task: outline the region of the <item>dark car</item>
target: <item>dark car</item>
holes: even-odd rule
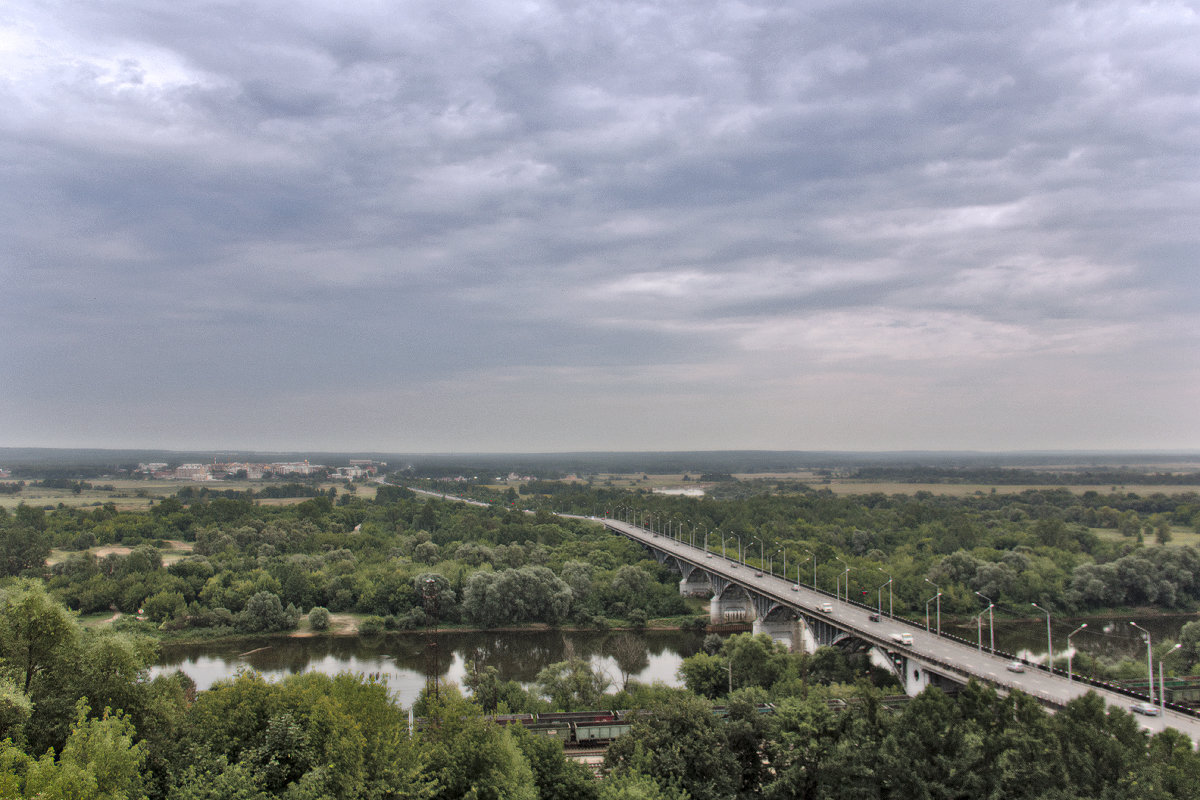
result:
[[[881,616],[879,613],[873,612],[869,614],[868,620],[872,622],[877,622],[881,621]]]

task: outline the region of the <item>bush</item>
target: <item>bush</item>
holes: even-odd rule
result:
[[[294,629],[297,624],[299,613],[291,603],[285,610],[279,597],[275,593],[263,591],[256,594],[248,600],[243,610],[236,617],[236,627],[242,632],[253,633],[274,632]]]
[[[308,618],[310,628],[314,631],[325,631],[329,629],[330,625],[330,612],[324,607],[319,606],[311,608]]]
[[[383,618],[376,616],[368,616],[361,621],[358,629],[360,634],[365,635],[376,635],[381,633],[385,630],[385,626]]]

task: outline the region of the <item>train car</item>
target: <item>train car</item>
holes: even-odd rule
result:
[[[632,722],[610,721],[612,722],[582,723],[575,723],[574,740],[577,745],[584,746],[607,744],[619,736],[629,732],[632,727]]]
[[[539,721],[524,724],[530,732],[536,735],[557,739],[568,744],[573,738],[573,724],[569,721]]]
[[[514,714],[494,715],[490,718],[499,725],[504,726],[519,723],[527,725],[533,724],[536,720],[536,716],[530,712],[523,714]]]

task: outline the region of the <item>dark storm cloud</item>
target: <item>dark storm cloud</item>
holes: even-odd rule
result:
[[[1200,23],[1187,3],[945,3],[619,2],[326,4],[122,2],[95,4],[17,3],[0,22],[0,207],[7,349],[0,409],[12,415],[11,443],[352,445],[380,436],[400,447],[419,431],[421,448],[551,449],[624,446],[965,447],[1194,445],[1200,282],[1196,281],[1200,59],[1194,53]],[[1060,400],[1011,440],[1016,415],[1000,395],[1042,392]],[[1105,399],[1115,374],[1141,402],[1158,404],[1155,424],[1130,429],[1126,399]],[[527,421],[487,440],[460,420],[501,407]],[[270,415],[233,426],[221,402],[245,407],[267,393],[278,403]],[[898,424],[950,403],[936,442]],[[339,417],[319,441],[307,437],[305,419],[325,408]],[[76,420],[46,440],[52,418]],[[84,418],[120,422],[97,432]]]

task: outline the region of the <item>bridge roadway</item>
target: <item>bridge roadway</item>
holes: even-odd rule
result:
[[[889,653],[896,653],[932,666],[935,672],[963,684],[970,676],[1003,689],[1019,689],[1051,706],[1061,706],[1074,697],[1093,690],[1110,706],[1128,711],[1137,698],[1080,682],[1030,665],[1024,673],[1013,673],[1006,670],[1009,659],[924,629],[908,621],[883,617],[879,623],[868,620],[871,610],[856,604],[836,600],[830,595],[767,573],[757,576],[757,569],[662,534],[657,534],[636,525],[613,519],[599,520],[610,530],[772,599],[782,605],[798,609],[809,617],[821,619]],[[1200,719],[1168,709],[1165,716],[1134,715],[1140,726],[1154,733],[1171,726],[1188,735],[1194,743],[1200,743]],[[912,647],[898,644],[889,638],[893,632],[912,633]],[[832,614],[820,611],[822,603],[833,603]]]

